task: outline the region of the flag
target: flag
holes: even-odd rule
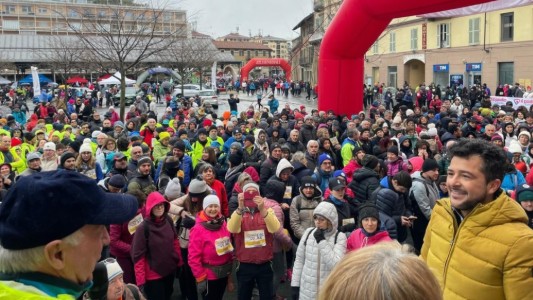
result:
[[[39,79],[38,68],[36,67],[31,66],[31,70],[33,83],[33,87],[34,97],[36,97],[40,96],[41,92],[40,83]]]

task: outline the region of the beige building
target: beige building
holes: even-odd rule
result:
[[[367,53],[365,67],[365,82],[370,83],[383,83],[387,86],[401,86],[405,81],[413,87],[423,82],[438,84],[442,87],[462,84],[469,85],[486,83],[494,91],[498,84],[511,84],[517,82],[530,87],[533,74],[533,4],[515,7],[492,5],[493,10],[471,14],[463,14],[461,10],[431,14],[419,17],[411,17],[394,20]]]
[[[287,40],[281,38],[275,37],[268,35],[265,36],[261,35],[257,35],[252,38],[252,41],[255,42],[260,43],[269,47],[272,51],[272,58],[281,58],[289,61],[289,56],[290,42]]]
[[[292,30],[300,29],[300,36],[292,41],[291,57],[292,73],[293,80],[309,82],[314,85],[318,82],[317,73],[318,75],[318,55],[322,39],[326,30],[340,7],[342,0],[313,0],[314,12],[310,14],[300,21]]]
[[[48,58],[41,53],[49,53],[55,45],[51,45],[51,36],[61,36],[67,42],[77,43],[76,32],[90,33],[98,27],[98,32],[108,32],[112,34],[116,32],[138,32],[144,28],[151,28],[156,17],[154,34],[164,36],[172,33],[179,37],[185,38],[190,36],[187,20],[186,11],[169,9],[151,8],[136,4],[131,0],[61,0],[0,0],[0,62],[10,66],[2,70],[2,74],[15,79],[17,74],[23,74],[28,71],[30,66],[46,63]],[[113,5],[113,3],[123,3],[123,5]],[[120,17],[117,22],[118,13]],[[120,31],[117,26],[121,26]]]

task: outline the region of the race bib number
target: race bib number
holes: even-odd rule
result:
[[[262,247],[266,246],[266,239],[264,230],[256,230],[252,231],[245,231],[244,236],[245,244],[245,248],[255,248]]]
[[[224,255],[228,253],[231,253],[234,249],[232,245],[229,237],[223,237],[216,240],[215,239],[215,243],[216,253],[220,256]]]
[[[291,199],[292,197],[292,186],[286,186],[285,192],[283,198],[286,199]]]
[[[343,219],[342,221],[342,225],[354,224],[355,222],[354,218],[350,218],[348,219]]]
[[[133,219],[129,221],[128,225],[128,229],[129,233],[133,235],[137,229],[139,225],[143,222],[143,219],[142,214],[138,214],[138,215],[133,218]]]

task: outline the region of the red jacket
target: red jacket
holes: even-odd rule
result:
[[[110,252],[113,256],[118,257],[131,257],[131,246],[133,239],[133,235],[130,234],[128,227],[129,221],[122,224],[114,224],[110,225]],[[141,209],[138,209],[137,215],[141,213]]]
[[[150,148],[151,149],[153,148],[152,141],[153,137],[154,139],[154,134],[155,128],[154,131],[150,130],[150,128],[146,127],[144,129],[140,131],[140,135],[143,136],[144,140],[143,140]]]
[[[351,182],[353,178],[353,174],[359,169],[363,167],[355,160],[353,159],[351,160],[350,160],[348,164],[343,168],[343,172],[345,173],[347,181],[347,183],[350,183]]]
[[[353,231],[347,241],[347,252],[353,251],[364,247],[376,244],[381,242],[392,241],[387,231],[378,231],[375,235],[368,237],[363,233],[361,228]]]

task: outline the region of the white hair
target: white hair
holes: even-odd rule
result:
[[[312,145],[314,144],[318,145],[318,141],[314,140],[309,140],[307,144],[307,148],[308,148]]]
[[[45,260],[45,245],[27,249],[17,250],[11,250],[3,248],[0,244],[0,273],[13,274],[27,272],[35,272],[41,267]],[[80,229],[62,239],[62,242],[72,246],[78,246],[84,236]]]

